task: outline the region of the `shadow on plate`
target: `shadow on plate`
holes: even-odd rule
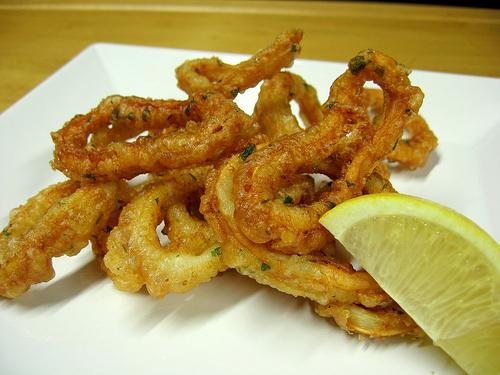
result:
[[[30,309],[42,306],[48,306],[55,305],[60,303],[67,302],[78,295],[91,286],[104,279],[106,276],[99,268],[94,261],[90,261],[76,271],[64,277],[58,278],[58,277],[47,286],[34,286],[23,295],[15,299],[13,302],[19,305]]]
[[[424,167],[418,168],[415,170],[410,170],[402,168],[397,165],[390,167],[391,171],[394,176],[403,177],[409,179],[425,179],[439,162],[441,158],[439,152],[435,151],[430,154],[426,163]]]
[[[211,316],[215,316],[225,310],[235,306],[243,300],[249,298],[263,288],[253,280],[239,275],[236,271],[229,270],[224,273],[214,278],[210,281],[202,284],[187,293],[181,294],[169,294],[161,299],[156,299],[148,295],[146,291],[142,290],[140,294],[133,296],[139,300],[133,302],[138,304],[143,312],[138,320],[135,316],[137,322],[136,328],[142,332],[152,329],[166,319],[172,319],[178,324],[190,323],[188,324],[205,323]],[[133,313],[137,313],[136,308]]]

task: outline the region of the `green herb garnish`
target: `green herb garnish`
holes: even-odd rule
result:
[[[143,121],[146,122],[150,120],[151,114],[151,113],[148,107],[144,108],[144,109],[142,113],[142,117],[141,115]]]
[[[385,72],[385,71],[384,67],[377,65],[374,70],[376,74],[380,77],[384,77],[383,76]]]
[[[293,204],[294,201],[292,197],[288,195],[287,194],[283,200],[283,203],[287,205]]]
[[[2,234],[7,237],[11,235],[11,233],[6,229],[8,228],[6,228],[2,230]]]
[[[271,269],[271,266],[266,263],[262,263],[261,266],[261,271],[267,271]]]
[[[356,75],[360,73],[366,66],[368,62],[365,60],[363,56],[358,55],[354,57],[349,61],[348,66],[350,72],[354,75]]]
[[[324,106],[326,107],[324,108],[331,109],[336,103],[336,101],[334,100],[330,102],[327,102]]]
[[[239,155],[241,160],[245,161],[253,152],[255,149],[255,144],[251,143],[249,144],[248,144],[244,151]]]
[[[346,182],[347,187],[350,188],[354,187],[357,185],[353,182],[348,180]]]
[[[221,247],[217,247],[215,248],[211,251],[211,255],[215,257],[216,256],[220,256],[222,254],[222,250]]]

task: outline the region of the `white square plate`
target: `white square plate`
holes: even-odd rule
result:
[[[307,301],[288,296],[229,271],[186,294],[172,294],[158,301],[144,293],[130,294],[117,291],[93,262],[90,248],[73,258],[63,257],[55,261],[56,279],[36,287],[15,300],[0,299],[0,372],[7,374],[165,374],[232,373],[245,374],[268,373],[304,374],[317,373],[457,374],[462,372],[442,351],[431,345],[402,339],[364,340],[348,335],[329,322],[316,316]],[[245,56],[219,53],[104,44],[97,44],[88,48],[0,116],[0,227],[7,223],[8,212],[47,185],[63,180],[64,176],[49,167],[53,146],[48,132],[58,129],[76,113],[85,113],[107,95],[115,94],[170,98],[186,97],[176,86],[174,69],[186,59],[216,55],[228,62],[238,62]],[[394,174],[392,180],[398,191],[428,198],[453,208],[477,222],[498,241],[500,236],[498,187],[500,183],[500,110],[500,79],[416,71],[410,77],[427,94],[422,113],[438,137],[440,145],[425,168],[415,172]],[[345,70],[346,64],[298,60],[292,69],[317,88],[321,99],[325,98],[332,81]],[[239,102],[246,111],[251,111],[256,95],[255,90],[245,94]]]

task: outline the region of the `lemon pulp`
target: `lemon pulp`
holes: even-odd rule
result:
[[[466,371],[473,374],[500,374],[500,246],[478,226],[458,213],[428,201],[399,194],[372,194],[346,201],[325,214],[320,221],[345,247],[376,280],[381,286],[417,323],[426,332],[436,345],[441,347]]]

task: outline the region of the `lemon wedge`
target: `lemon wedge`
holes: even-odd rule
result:
[[[371,194],[349,200],[328,211],[319,222],[328,229],[372,276],[389,295],[407,312],[438,346],[442,348],[467,372],[473,374],[500,374],[500,245],[472,221],[450,209],[426,200],[400,194]]]

